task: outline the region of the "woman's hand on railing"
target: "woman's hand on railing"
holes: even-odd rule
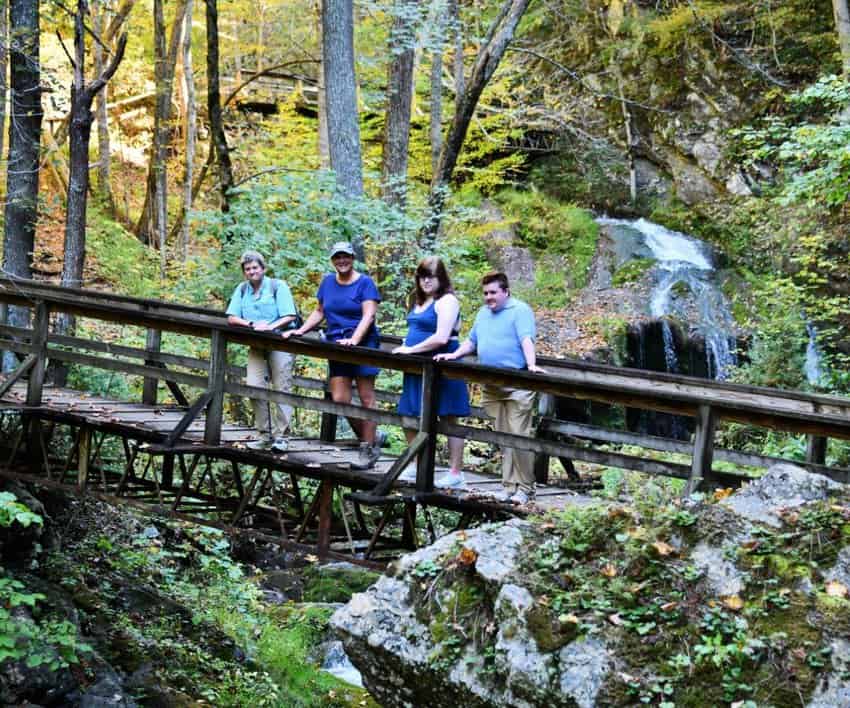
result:
[[[443,353],[435,355],[433,358],[434,361],[450,361],[458,359],[457,352],[453,352],[449,353]]]
[[[412,347],[405,345],[400,345],[391,350],[393,354],[411,354]]]
[[[301,336],[303,333],[297,329],[290,329],[292,330],[287,330],[281,333],[282,338],[287,339],[293,336]]]
[[[338,339],[335,343],[342,346],[358,346],[359,342],[353,337],[348,338]]]

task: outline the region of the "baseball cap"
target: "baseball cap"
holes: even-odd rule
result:
[[[351,243],[346,241],[340,241],[335,243],[334,243],[330,250],[329,254],[330,258],[339,253],[343,253],[354,256],[355,252]]]

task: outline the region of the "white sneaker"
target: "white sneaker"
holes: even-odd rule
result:
[[[436,487],[452,489],[457,489],[464,488],[466,485],[463,472],[455,473],[450,472],[445,474],[434,483]]]
[[[404,468],[398,478],[399,481],[411,482],[415,482],[417,477],[417,466],[415,462],[411,462]]]
[[[271,445],[271,449],[276,452],[281,453],[287,452],[289,448],[289,441],[284,437],[277,437]]]
[[[263,437],[250,441],[246,443],[246,447],[252,450],[265,450],[269,449],[272,445],[271,439],[267,437]]]
[[[524,505],[528,503],[530,499],[528,494],[522,490],[517,490],[510,498],[510,502],[516,504],[520,505]]]

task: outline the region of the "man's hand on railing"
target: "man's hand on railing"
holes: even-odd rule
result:
[[[527,370],[532,373],[546,373],[545,369],[535,364],[536,365],[531,365],[527,367]]]
[[[255,322],[253,325],[253,330],[261,332],[267,331],[271,331],[274,329],[269,322]]]

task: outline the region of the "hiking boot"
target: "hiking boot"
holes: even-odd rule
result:
[[[454,473],[450,471],[435,481],[435,486],[440,488],[451,489],[460,489],[465,488],[466,485],[463,472]]]
[[[272,440],[268,437],[262,437],[246,442],[246,447],[250,449],[259,451],[268,450],[272,445]]]
[[[525,491],[521,490],[517,490],[510,498],[510,502],[515,504],[522,505],[529,503],[530,499],[529,495]]]
[[[350,465],[351,469],[360,470],[365,470],[372,469],[380,456],[380,448],[365,442],[360,444],[356,459]]]
[[[287,452],[289,448],[289,441],[284,437],[276,437],[271,445],[271,449],[275,452],[282,453]]]
[[[417,467],[416,462],[411,462],[404,468],[398,478],[399,481],[410,482],[415,482],[417,477]]]

